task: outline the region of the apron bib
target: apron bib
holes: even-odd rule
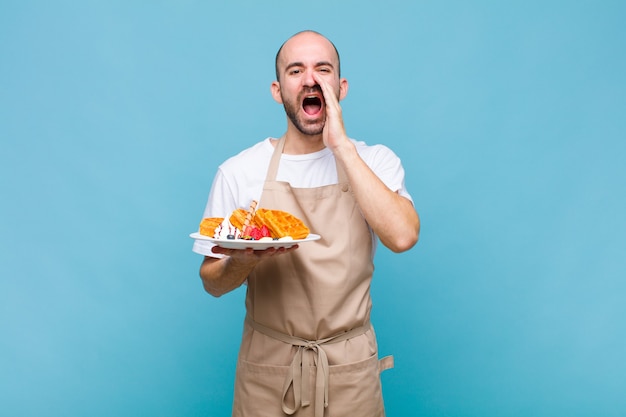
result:
[[[275,181],[285,138],[277,143],[269,167],[259,207],[288,211],[303,220],[313,233],[320,234],[321,240],[301,244],[299,248],[291,253],[267,259],[258,264],[248,278],[246,301],[247,313],[237,367],[233,412],[234,417],[269,417],[286,416],[305,417],[384,416],[379,372],[393,366],[393,358],[387,357],[379,361],[375,333],[369,321],[371,308],[370,287],[373,271],[371,256],[372,244],[369,228],[353,197],[344,170],[337,164],[338,184],[312,188],[292,188],[289,183]]]

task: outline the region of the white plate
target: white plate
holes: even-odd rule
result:
[[[309,234],[305,239],[263,241],[239,239],[215,239],[197,232],[190,234],[191,239],[203,240],[211,242],[223,248],[230,249],[242,249],[251,248],[257,250],[261,250],[271,248],[288,248],[296,244],[318,240],[320,239],[320,235],[314,234]]]

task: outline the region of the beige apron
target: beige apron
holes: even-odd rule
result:
[[[291,253],[266,259],[258,265],[248,279],[246,302],[247,313],[237,368],[233,412],[234,417],[271,417],[284,416],[307,417],[384,416],[380,372],[393,366],[393,357],[387,357],[379,360],[375,335],[369,320],[371,307],[370,286],[373,270],[371,257],[372,243],[368,226],[353,197],[344,170],[337,164],[338,184],[314,188],[292,188],[288,183],[275,181],[284,144],[284,138],[277,143],[268,171],[259,207],[289,211],[302,219],[312,232],[321,235],[321,240],[301,244],[299,248]]]

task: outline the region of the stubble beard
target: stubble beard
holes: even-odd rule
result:
[[[325,117],[323,117],[319,120],[313,123],[305,123],[299,115],[299,111],[303,111],[300,105],[302,101],[302,97],[298,97],[298,104],[296,104],[282,96],[284,109],[289,119],[292,123],[302,134],[310,136],[316,136],[322,134],[325,123]]]

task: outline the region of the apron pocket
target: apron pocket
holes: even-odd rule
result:
[[[285,416],[282,410],[282,387],[290,366],[262,365],[248,362],[240,359],[237,366],[236,375],[235,388],[233,406],[233,417],[270,417]],[[293,397],[287,399],[293,404]]]
[[[379,361],[376,354],[365,360],[343,365],[331,365],[329,375],[329,405],[325,416],[334,417],[354,416],[365,417],[381,417],[385,415],[382,394],[382,389],[380,377],[380,372],[389,367],[389,357],[383,359],[384,366],[379,365]]]

